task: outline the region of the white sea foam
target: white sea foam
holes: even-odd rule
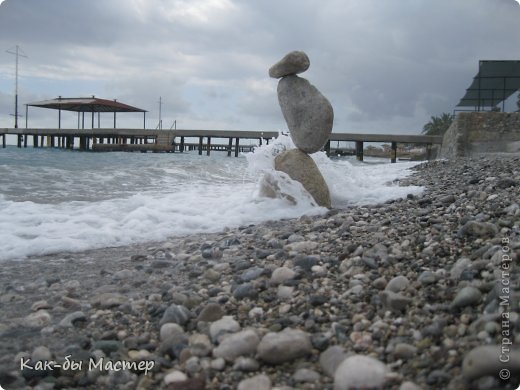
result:
[[[21,258],[64,251],[80,251],[95,248],[166,239],[170,237],[203,232],[217,232],[225,228],[285,218],[323,214],[327,210],[312,205],[312,200],[298,182],[286,181],[284,190],[297,200],[296,206],[283,199],[262,198],[258,194],[258,184],[264,173],[279,174],[273,171],[273,160],[277,150],[293,147],[287,136],[274,141],[244,158],[228,158],[223,154],[214,153],[211,157],[188,154],[135,154],[113,153],[100,154],[43,150],[12,150],[0,153],[0,260]],[[421,187],[400,187],[390,182],[409,174],[410,163],[355,166],[345,160],[330,160],[322,152],[312,155],[330,187],[334,207],[347,207],[357,204],[375,203],[421,191]]]

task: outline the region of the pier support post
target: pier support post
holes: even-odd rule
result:
[[[28,144],[27,139],[28,141],[28,137],[26,134],[24,137],[24,148],[28,147],[27,146],[27,142]]]
[[[235,139],[235,157],[238,157],[239,153],[239,145],[240,139],[241,138],[237,137]]]
[[[38,147],[38,137],[37,135],[33,135],[33,147],[36,148]]]
[[[325,145],[325,151],[327,156],[330,157],[331,143],[330,138]]]
[[[18,135],[17,138],[17,147],[20,148],[22,147],[22,137],[23,137],[22,135]]]
[[[185,137],[183,136],[181,136],[181,139],[179,149],[180,152],[184,152],[185,144],[184,146],[185,142]]]
[[[233,139],[230,137],[228,141],[227,156],[230,157],[231,155],[232,149],[232,145]]]
[[[397,159],[397,144],[394,140],[392,143],[391,141],[391,163],[396,163]]]
[[[6,135],[4,134],[2,134],[2,148],[6,148]]]
[[[201,137],[203,136],[199,137],[199,141],[198,152],[199,155],[202,155],[203,141],[203,137]]]
[[[363,141],[356,141],[356,157],[358,161],[363,161]]]
[[[50,136],[50,145],[51,147],[55,147],[55,138],[54,136]]]
[[[428,161],[432,159],[432,144],[427,144],[426,147],[426,158]]]
[[[208,136],[207,149],[207,156],[211,155],[210,154],[211,146],[211,138],[212,137]]]

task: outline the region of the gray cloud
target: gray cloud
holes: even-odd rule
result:
[[[303,74],[330,99],[335,109],[335,129],[345,131],[397,131],[417,134],[430,116],[452,111],[477,70],[479,59],[517,59],[519,6],[514,0],[402,0],[397,3],[379,0],[262,0],[74,0],[6,0],[0,7],[0,59],[0,126],[11,126],[11,104],[14,57],[4,52],[18,43],[30,57],[20,62],[21,102],[62,96],[96,95],[120,100],[149,110],[150,123],[158,117],[158,96],[164,98],[163,117],[169,123],[177,119],[179,127],[285,129],[276,96],[276,81],[267,77],[267,69],[287,52],[296,49],[306,51],[311,59],[310,70]],[[36,113],[34,119],[54,126],[55,113]]]

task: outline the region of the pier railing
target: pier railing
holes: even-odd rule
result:
[[[227,151],[228,156],[234,155],[238,156],[241,151],[249,151],[256,146],[269,141],[278,136],[278,132],[268,131],[212,130],[198,130],[178,129],[174,130],[142,129],[115,129],[109,128],[73,129],[7,128],[0,128],[0,135],[2,139],[2,146],[6,148],[6,135],[17,135],[17,147],[28,147],[28,140],[32,138],[32,147],[56,147],[73,149],[101,151],[180,152],[197,149],[199,154],[210,154],[211,150]],[[363,160],[364,142],[382,142],[391,144],[390,156],[392,163],[397,160],[397,144],[420,144],[425,145],[428,159],[431,158],[432,145],[442,144],[442,136],[382,134],[339,133],[332,133],[324,149],[329,154],[341,154],[347,148],[332,147],[330,142],[355,142],[354,153],[359,160]],[[253,140],[253,143],[241,145],[241,140]],[[194,139],[199,142],[189,141]]]

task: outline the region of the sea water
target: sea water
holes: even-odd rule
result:
[[[197,151],[182,153],[96,153],[47,148],[18,148],[11,146],[0,150],[0,260],[21,259],[31,256],[155,241],[194,233],[215,232],[230,228],[272,220],[324,214],[327,210],[317,206],[300,184],[289,180],[284,181],[282,190],[296,199],[296,205],[283,198],[266,198],[261,195],[260,184],[265,174],[284,175],[274,171],[274,157],[282,150],[293,147],[289,137],[281,135],[278,139],[238,158],[228,157],[226,153],[212,151],[211,156],[199,156]],[[322,152],[312,155],[330,188],[333,208],[347,208],[356,205],[376,203],[421,192],[423,188],[414,186],[401,187],[394,180],[408,176],[414,163],[382,164],[359,164],[350,159],[330,159]]]

